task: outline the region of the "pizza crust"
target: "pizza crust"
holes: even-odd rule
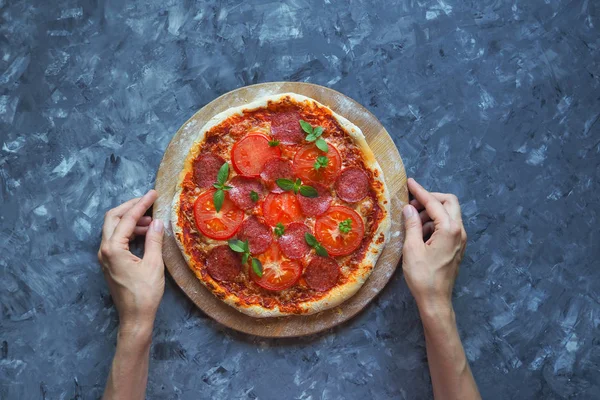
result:
[[[366,167],[373,172],[373,179],[381,184],[382,190],[377,192],[377,198],[379,206],[384,214],[362,260],[359,264],[351,279],[343,285],[336,286],[320,299],[298,303],[298,307],[302,310],[305,315],[312,314],[335,307],[351,297],[360,289],[370,275],[389,238],[389,232],[391,224],[390,211],[390,195],[382,171],[360,128],[328,107],[311,98],[294,93],[283,93],[275,95],[263,97],[245,105],[231,108],[214,116],[201,128],[196,139],[192,144],[176,186],[176,190],[171,209],[171,225],[178,245],[188,265],[193,266],[193,260],[184,247],[181,238],[183,232],[181,227],[178,223],[179,217],[180,196],[183,190],[182,184],[186,176],[192,169],[192,164],[200,149],[201,144],[210,130],[234,115],[242,115],[246,112],[266,107],[269,102],[278,102],[284,99],[288,98],[297,103],[307,102],[329,110],[345,132],[352,138],[361,151]],[[272,309],[266,308],[259,305],[240,305],[237,297],[222,289],[217,281],[212,281],[210,290],[220,299],[244,314],[258,318],[287,316],[292,314],[282,311],[276,306]],[[203,285],[208,286],[198,271],[193,267],[194,272]]]

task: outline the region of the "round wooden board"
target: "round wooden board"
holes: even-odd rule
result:
[[[205,313],[225,326],[246,333],[264,337],[293,337],[313,334],[335,326],[351,318],[366,306],[386,285],[399,263],[404,236],[401,208],[408,200],[405,169],[398,151],[392,139],[376,117],[358,103],[343,94],[328,88],[313,84],[293,82],[272,82],[243,87],[225,94],[203,107],[179,129],[169,144],[157,174],[155,188],[159,195],[153,210],[153,217],[162,219],[167,227],[163,249],[163,257],[167,268],[176,282],[191,300]],[[190,147],[201,127],[213,116],[229,108],[245,104],[264,96],[277,94],[286,92],[293,92],[310,97],[326,105],[355,124],[362,130],[382,169],[390,192],[392,221],[389,241],[368,280],[356,294],[338,307],[312,315],[256,319],[241,313],[219,300],[203,286],[189,268],[178,247],[172,232],[170,220],[171,205],[177,180]]]

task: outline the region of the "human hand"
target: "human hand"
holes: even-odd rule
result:
[[[140,198],[134,198],[107,212],[102,230],[102,241],[97,255],[102,266],[103,272],[120,319],[120,332],[126,331],[138,332],[143,329],[146,333],[151,332],[157,310],[164,292],[164,268],[162,256],[162,245],[164,229],[162,220],[153,220],[144,214],[158,197],[156,191],[151,190]],[[129,251],[129,241],[136,235],[146,234],[144,258],[140,259]]]
[[[405,219],[406,233],[403,251],[403,270],[406,282],[417,303],[421,312],[434,313],[442,311],[452,310],[451,298],[453,286],[459,270],[459,265],[462,259],[466,245],[467,236],[462,222],[460,205],[457,198],[453,194],[435,193],[429,193],[412,178],[408,180],[408,188],[415,198],[402,209]]]

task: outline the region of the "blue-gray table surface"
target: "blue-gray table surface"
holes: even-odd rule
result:
[[[600,4],[594,0],[368,1],[143,1],[0,1],[0,314],[0,399],[86,399],[100,397],[115,346],[117,317],[96,259],[104,211],[152,187],[161,157],[175,131],[198,109],[226,91],[254,83],[283,80],[311,82],[331,87],[359,101],[377,116],[393,137],[410,175],[432,190],[456,193],[461,201],[469,242],[455,290],[454,303],[466,353],[485,399],[600,399],[599,215],[600,147]],[[422,329],[414,302],[399,271],[378,298],[355,319],[328,332],[302,339],[266,340],[229,331],[199,312],[170,279],[155,323],[147,397],[155,399],[389,399],[424,399],[432,397]]]

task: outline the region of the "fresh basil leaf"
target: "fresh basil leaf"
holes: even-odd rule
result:
[[[249,253],[244,253],[242,257],[242,265],[246,264],[250,255]]]
[[[222,189],[225,190],[229,190],[233,188],[234,187],[230,186],[224,185]]]
[[[318,126],[313,129],[313,134],[317,137],[321,136],[324,130],[324,128],[320,126]]]
[[[316,189],[310,186],[305,185],[301,185],[303,186],[300,186],[299,191],[301,195],[310,198],[314,198],[318,197],[318,193]]]
[[[257,192],[253,191],[250,192],[250,197],[253,202],[257,202],[259,200],[259,196]]]
[[[318,243],[316,239],[313,235],[309,233],[305,233],[305,240],[307,244],[311,247],[313,247],[317,245]]]
[[[274,232],[277,237],[281,237],[284,233],[285,229],[283,224],[280,222],[278,222],[275,227],[274,230]]]
[[[352,229],[351,222],[353,221],[349,218],[339,223],[339,230],[343,233],[349,233]]]
[[[241,240],[235,239],[232,239],[228,240],[228,242],[229,247],[234,251],[240,253],[244,253],[243,243]]]
[[[219,189],[214,193],[213,198],[214,205],[217,212],[220,212],[222,206],[224,201],[224,196],[225,194],[223,190]]]
[[[322,151],[326,153],[329,151],[328,146],[325,140],[321,138],[318,138],[315,143],[318,148]]]
[[[315,161],[314,165],[313,163],[313,168],[317,171],[321,168],[321,164],[319,162]]]
[[[217,189],[222,189],[222,185],[218,184],[219,183],[215,183],[214,182],[213,187]]]
[[[252,258],[251,264],[252,262],[252,268],[255,273],[259,278],[263,276],[263,270],[262,263],[256,258]]]
[[[278,140],[272,140],[268,142],[268,145],[271,147],[275,147],[279,145],[280,143],[280,141]]]
[[[282,189],[286,191],[293,190],[295,186],[295,184],[292,180],[281,178],[276,180],[276,184]]]
[[[322,257],[328,257],[329,255],[325,248],[321,245],[317,243],[318,244],[314,247],[316,254]]]
[[[317,163],[318,161],[320,165],[324,167],[328,165],[329,159],[325,156],[318,156],[317,159]]]
[[[313,127],[307,122],[303,120],[299,120],[299,122],[304,132],[308,134],[312,134],[313,132]]]
[[[229,174],[229,165],[226,161],[220,168],[217,175],[217,183],[221,185],[224,185],[228,178]]]
[[[243,241],[243,247],[245,251],[245,252],[249,253],[250,252],[249,249],[249,242],[250,241],[247,240]]]
[[[309,142],[312,142],[316,140],[317,138],[314,134],[311,134],[307,135],[305,139]]]

